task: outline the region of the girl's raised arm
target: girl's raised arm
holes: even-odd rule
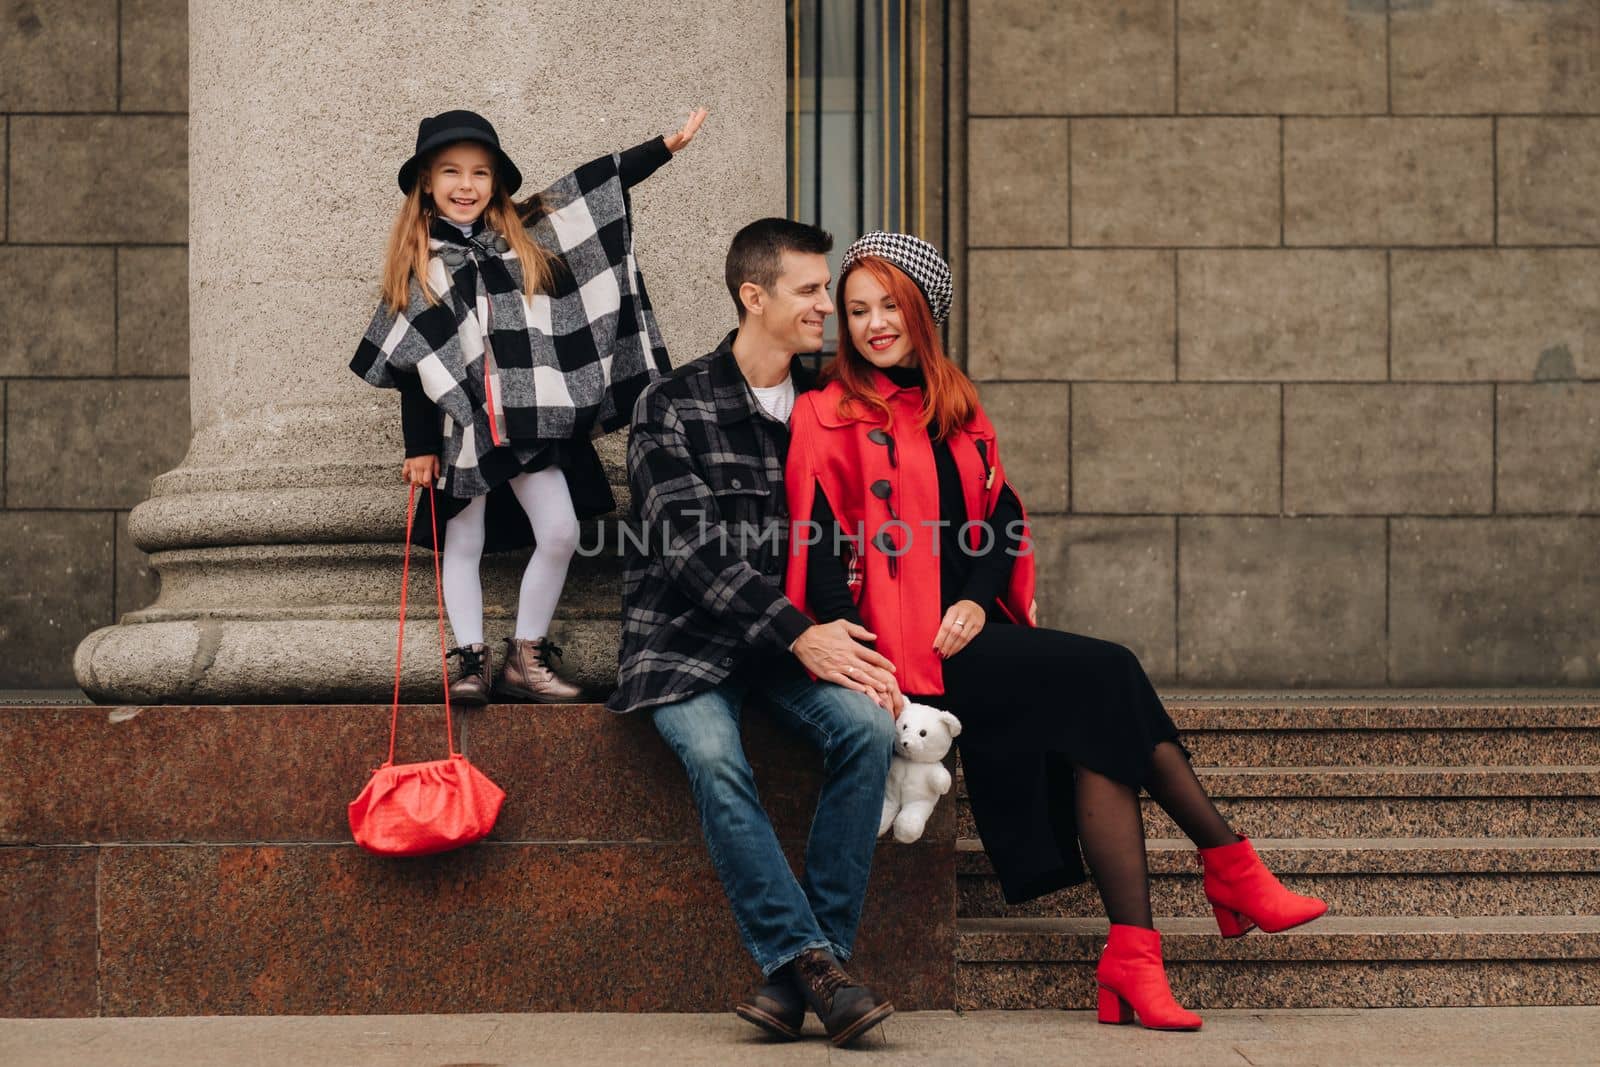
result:
[[[668,150],[675,154],[687,146],[693,139],[709,113],[708,109],[701,107],[693,110],[684,126],[674,133],[665,135],[664,140]]]
[[[624,189],[630,189],[646,179],[691,142],[709,113],[706,108],[696,108],[690,115],[684,126],[679,130],[626,150],[621,153],[619,173]]]
[[[696,108],[690,115],[684,126],[675,132],[659,136],[621,152],[618,169],[618,175],[625,191],[644,181],[692,141],[710,112],[704,108]],[[594,160],[557,180],[551,186],[519,203],[519,210],[526,224],[530,225],[547,210],[552,194],[575,175],[601,160]]]

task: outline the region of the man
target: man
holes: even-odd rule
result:
[[[734,911],[740,934],[766,979],[755,995],[735,1008],[740,1016],[782,1038],[798,1038],[808,1003],[836,1046],[850,1043],[891,1014],[893,1007],[841,969],[850,955],[867,885],[892,748],[893,712],[902,700],[889,662],[866,644],[874,635],[846,620],[815,626],[781,593],[788,524],[783,483],[788,419],[796,393],[814,385],[793,354],[821,350],[825,318],[834,310],[828,296],[830,236],[814,227],[776,218],[756,221],[734,236],[724,272],[740,323],[713,352],[652,383],[636,404],[628,449],[633,516],[642,526],[645,548],[629,542],[625,570],[619,688],[608,705],[616,712],[644,710],[685,766],[712,861]],[[740,739],[739,716],[746,697],[756,697],[823,750],[826,775],[807,845],[804,879],[795,880],[762,805]]]

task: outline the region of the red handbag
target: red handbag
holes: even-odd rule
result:
[[[444,612],[440,587],[437,518],[433,519],[434,562],[444,680],[448,759],[395,765],[394,754],[398,718],[411,537],[414,519],[416,493],[414,484],[410,491],[400,605],[400,620],[389,752],[386,762],[376,769],[360,795],[348,805],[348,817],[355,841],[367,851],[386,856],[423,856],[467,845],[484,838],[493,827],[504,799],[504,792],[455,748],[449,693],[448,663],[445,654]]]

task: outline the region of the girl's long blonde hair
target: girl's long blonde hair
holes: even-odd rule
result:
[[[434,213],[431,196],[424,191],[424,180],[435,156],[430,156],[419,169],[419,177],[397,211],[385,253],[381,299],[391,312],[399,315],[408,304],[411,279],[415,276],[429,305],[438,304],[439,296],[428,285],[429,229]],[[523,294],[528,299],[551,286],[554,256],[535,242],[525,228],[545,212],[536,195],[519,204],[513,201],[496,174],[483,219],[487,226],[505,238],[521,264]]]

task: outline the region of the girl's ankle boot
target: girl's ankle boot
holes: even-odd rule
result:
[[[1098,988],[1098,1019],[1100,1023],[1125,1024],[1136,1020],[1146,1028],[1165,1030],[1199,1030],[1203,1022],[1199,1016],[1182,1008],[1171,994],[1162,959],[1160,935],[1157,931],[1128,925],[1112,924],[1096,973]]]
[[[578,701],[584,694],[582,688],[558,675],[553,662],[561,657],[563,651],[546,637],[534,639],[507,638],[505,660],[496,690],[503,697],[518,701],[537,703],[561,703]]]
[[[1279,932],[1314,920],[1327,912],[1328,905],[1320,899],[1292,893],[1285,888],[1260,860],[1249,840],[1243,837],[1231,845],[1199,849],[1204,871],[1204,891],[1213,908],[1222,936],[1229,938],[1241,936],[1254,926],[1268,933]]]
[[[458,660],[457,668],[451,680],[449,692],[452,702],[462,707],[481,707],[488,703],[493,681],[493,673],[489,650],[482,642],[450,649],[447,656]]]

